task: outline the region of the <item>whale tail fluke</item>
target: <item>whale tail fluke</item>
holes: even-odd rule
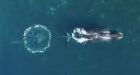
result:
[[[67,37],[67,41],[68,43],[71,39],[72,38],[70,34],[67,32],[66,39]]]
[[[67,32],[65,36],[59,36],[59,38],[66,38],[68,43],[71,39],[72,39],[71,34]]]

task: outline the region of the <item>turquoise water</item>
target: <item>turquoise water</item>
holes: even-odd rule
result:
[[[4,0],[0,0],[0,75],[140,75],[139,69],[140,69],[140,40],[139,30],[140,28],[140,8],[139,10],[140,0],[125,0],[127,1],[121,0]],[[98,25],[108,27],[112,29],[116,29],[120,31],[124,34],[124,38],[122,40],[109,42],[99,43],[89,43],[86,45],[81,45],[72,41],[67,43],[65,38],[58,38],[58,36],[62,36],[66,35],[66,32],[71,32],[74,27],[83,27],[81,26],[94,27]],[[32,54],[27,51],[24,47],[22,40],[23,36],[23,32],[25,29],[34,24],[41,24],[47,26],[51,30],[52,34],[52,38],[51,47],[45,52],[41,54]]]

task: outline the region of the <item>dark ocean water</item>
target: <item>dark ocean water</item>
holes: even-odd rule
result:
[[[140,0],[0,0],[0,75],[140,75],[140,30]],[[104,26],[108,27],[112,29],[116,29],[120,31],[124,34],[124,38],[121,40],[109,42],[97,43],[89,43],[86,45],[81,45],[77,43],[71,41],[67,43],[65,38],[59,38],[56,36],[62,36],[66,35],[66,32],[70,32],[73,28],[78,26],[80,27],[84,26],[87,27]],[[52,34],[52,38],[51,47],[45,52],[41,54],[37,53],[38,54],[33,54],[27,51],[24,47],[22,42],[23,36],[23,31],[30,26],[35,24],[41,24],[47,26],[51,30]]]

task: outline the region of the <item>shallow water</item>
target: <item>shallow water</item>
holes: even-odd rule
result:
[[[0,75],[139,75],[140,63],[140,46],[139,48],[140,40],[140,33],[139,28],[140,30],[140,8],[139,10],[140,0],[128,0],[124,1],[120,0],[56,0],[2,0],[0,2]],[[97,26],[103,26],[108,27],[112,29],[116,29],[124,34],[124,38],[121,40],[109,42],[97,43],[89,43],[86,45],[81,45],[72,41],[66,43],[66,38],[59,38],[59,36],[64,36],[67,32],[71,32],[74,27],[83,27],[87,27],[94,28]],[[41,54],[34,54],[30,53],[25,49],[22,41],[23,37],[23,31],[28,27],[35,24],[41,24],[47,26],[51,30],[52,34],[52,38],[51,47],[45,52]]]

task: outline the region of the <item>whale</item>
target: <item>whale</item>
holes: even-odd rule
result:
[[[108,42],[114,40],[119,40],[123,38],[123,33],[116,30],[106,29],[99,29],[101,28],[91,29],[90,30],[83,28],[85,27],[75,27],[71,33],[68,33],[67,31],[68,42],[71,38],[72,39],[78,43],[83,44],[84,44],[91,41],[102,42]]]

